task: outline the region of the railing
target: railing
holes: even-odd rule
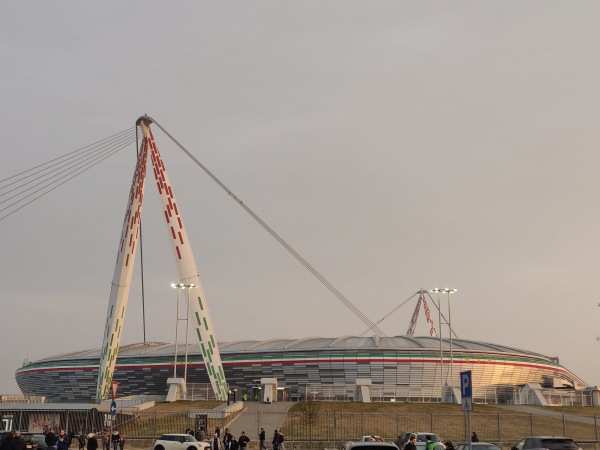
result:
[[[444,440],[451,440],[456,443],[465,441],[466,429],[466,414],[349,413],[340,411],[321,412],[312,410],[309,415],[306,411],[287,413],[281,429],[287,440],[286,450],[326,448],[340,448],[347,440],[357,440],[360,436],[374,434],[393,441],[405,431],[430,431],[436,433]],[[182,433],[189,429],[195,430],[197,411],[118,413],[112,421],[109,414],[94,414],[89,411],[62,411],[0,410],[2,419],[9,428],[32,432],[42,432],[35,427],[50,426],[55,429],[72,429],[77,435],[81,432],[100,432],[106,428],[112,428],[127,436],[130,448],[139,448],[131,444],[135,439],[150,443],[164,433]],[[533,435],[570,436],[587,450],[594,447],[591,443],[598,443],[600,429],[597,415],[555,414],[551,416],[546,415],[505,413],[497,414],[481,414],[471,413],[471,429],[477,432],[481,441],[494,442],[508,449],[524,436]],[[209,436],[216,427],[223,429],[229,426],[236,434],[242,430],[235,430],[235,415],[215,415],[215,410],[207,410],[208,416],[204,435]],[[247,413],[251,415],[250,422],[256,425],[256,430],[245,430],[252,440],[249,450],[257,450],[256,435],[260,426],[266,426],[278,413],[263,412]]]

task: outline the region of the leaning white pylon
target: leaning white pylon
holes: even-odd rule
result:
[[[117,357],[119,344],[125,316],[136,252],[136,246],[139,233],[146,173],[148,147],[147,143],[143,141],[138,158],[130,191],[113,278],[101,351],[99,372],[96,393],[96,401],[98,402],[109,397],[111,384]]]
[[[97,389],[97,402],[108,397],[117,356],[121,330],[125,314],[133,265],[135,245],[137,241],[143,196],[145,169],[148,151],[150,151],[151,160],[166,223],[169,238],[181,284],[193,284],[197,286],[190,293],[194,299],[190,303],[193,313],[193,323],[203,356],[205,366],[217,400],[227,400],[228,388],[225,378],[220,355],[211,320],[195,260],[177,203],[163,163],[149,126],[153,121],[145,115],[136,122],[141,128],[144,136],[134,178],[115,271],[101,356],[100,370]],[[124,244],[131,246],[133,251],[125,255]],[[129,219],[133,210],[136,221]]]

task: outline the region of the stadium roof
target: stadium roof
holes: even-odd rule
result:
[[[272,339],[263,341],[253,340],[242,340],[219,343],[220,352],[224,355],[231,354],[280,351],[287,351],[328,350],[335,349],[346,350],[375,349],[388,349],[414,351],[416,350],[439,351],[440,342],[439,338],[427,336],[419,337],[400,336],[390,337],[377,337],[344,336],[336,338],[312,337],[297,339]],[[501,345],[471,340],[459,339],[453,339],[452,346],[454,351],[466,351],[473,352],[514,354],[530,356],[555,361],[555,358],[524,350]],[[126,345],[119,348],[119,357],[167,356],[175,354],[175,344],[153,342]],[[59,354],[36,361],[37,362],[73,359],[100,358],[100,348]],[[201,354],[198,344],[189,344],[188,354]],[[443,348],[449,349],[449,340],[443,339]],[[182,343],[178,349],[181,351]]]

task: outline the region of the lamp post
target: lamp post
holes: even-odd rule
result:
[[[171,287],[176,288],[178,293],[177,300],[177,311],[176,332],[175,353],[175,357],[174,378],[176,378],[177,359],[178,353],[177,349],[178,347],[178,324],[180,320],[186,320],[185,347],[184,379],[185,384],[187,385],[188,354],[188,346],[189,324],[190,295],[190,290],[197,286],[194,284],[178,284],[172,283]],[[180,319],[179,314],[180,291],[183,289],[188,289],[186,314],[185,319]]]
[[[438,316],[439,330],[440,352],[440,358],[441,380],[441,387],[443,391],[444,380],[443,361],[442,335],[441,309],[440,292],[443,292],[443,289],[435,288],[429,291],[437,294],[437,298],[438,302],[437,301]]]
[[[455,289],[444,288],[444,292],[447,293],[448,301],[448,323],[449,333],[450,355],[450,376],[451,382],[453,379],[453,354],[452,337],[451,316],[451,312],[450,295],[455,293],[459,290]]]

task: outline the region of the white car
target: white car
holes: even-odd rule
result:
[[[155,443],[153,449],[158,450],[210,450],[210,443],[203,441],[197,441],[194,436],[187,434],[163,434]]]

